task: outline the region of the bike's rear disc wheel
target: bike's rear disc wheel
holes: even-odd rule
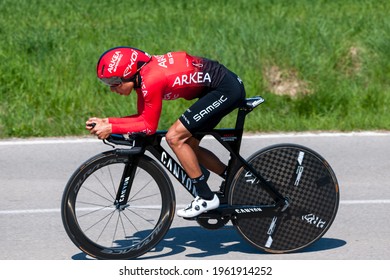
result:
[[[117,155],[113,150],[97,156],[88,161],[77,170],[69,181],[64,192],[62,204],[62,217],[64,226],[73,243],[88,255],[101,259],[128,259],[135,258],[149,251],[162,239],[169,228],[174,217],[175,199],[172,185],[166,174],[157,163],[146,156],[140,158],[131,188],[129,199],[124,207],[118,209],[115,204],[115,199],[125,165],[130,161],[129,157],[125,155]]]
[[[288,198],[290,204],[285,212],[260,218],[240,219],[233,221],[234,225],[242,236],[254,246],[265,251],[275,253],[284,253],[291,252],[305,248],[323,236],[332,224],[337,212],[339,201],[339,187],[333,171],[329,165],[319,154],[308,148],[293,144],[281,144],[272,146],[259,151],[250,157],[248,161],[257,172],[273,183],[276,188],[283,196]],[[234,205],[267,205],[275,202],[251,173],[242,168],[238,172],[232,185],[232,190],[229,197],[229,204]]]

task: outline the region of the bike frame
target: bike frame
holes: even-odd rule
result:
[[[246,116],[258,105],[264,101],[261,97],[250,99],[253,103],[248,103],[238,109],[236,124],[234,129],[214,129],[210,131],[200,132],[195,135],[199,136],[212,135],[230,154],[230,159],[228,164],[227,175],[225,186],[217,193],[219,197],[221,206],[215,210],[209,211],[197,217],[208,219],[221,217],[227,217],[236,219],[241,218],[249,218],[254,216],[275,215],[275,211],[284,211],[288,206],[288,199],[279,193],[273,185],[260,174],[244,159],[240,156],[240,148],[243,134],[243,130]],[[117,194],[115,203],[118,209],[122,209],[126,207],[129,194],[131,189],[132,181],[139,158],[148,150],[177,180],[194,198],[196,195],[196,191],[189,176],[182,167],[161,144],[162,139],[166,136],[167,131],[159,131],[154,134],[149,136],[141,135],[111,135],[108,141],[115,144],[131,146],[131,149],[116,149],[116,153],[128,155],[130,159],[125,168]],[[255,179],[255,183],[261,183],[261,185],[275,201],[275,204],[269,205],[237,205],[229,206],[228,203],[230,188],[236,174],[240,168],[245,168],[250,174],[251,180]]]

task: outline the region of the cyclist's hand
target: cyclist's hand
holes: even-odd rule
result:
[[[111,135],[112,131],[112,125],[109,123],[101,123],[100,125],[96,125],[91,131],[91,133],[95,134],[98,138],[102,140],[102,139],[106,139],[107,137]]]
[[[95,125],[90,131],[90,133],[96,135],[100,140],[105,139],[109,137],[111,135],[112,131],[112,125],[109,123],[105,123],[101,122],[101,123]]]
[[[107,118],[103,119],[95,117],[93,117],[89,118],[86,122],[86,128],[87,130],[91,130],[97,125],[99,125],[103,123],[108,124],[108,120]]]
[[[90,131],[90,134],[96,135],[99,139],[105,139],[111,135],[112,131],[112,125],[109,123],[107,118],[103,119],[94,117],[90,118],[86,121],[86,129]]]

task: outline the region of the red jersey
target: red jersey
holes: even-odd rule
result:
[[[227,70],[223,65],[215,61],[200,57],[192,56],[184,52],[170,52],[163,55],[157,55],[153,56],[150,62],[141,69],[140,74],[142,82],[140,87],[136,88],[138,113],[124,118],[109,118],[109,121],[112,125],[112,133],[117,134],[123,134],[135,132],[144,132],[147,134],[152,134],[156,132],[162,109],[162,100],[173,100],[179,98],[190,100],[200,97],[218,86],[224,77]]]

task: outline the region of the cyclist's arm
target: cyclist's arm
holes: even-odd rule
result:
[[[147,134],[152,134],[156,132],[162,109],[162,99],[161,94],[157,91],[153,92],[149,92],[147,96],[143,97],[142,93],[137,91],[138,99],[137,104],[138,110],[138,114],[122,118],[109,118],[109,123],[112,124],[112,134],[124,134],[138,132],[143,132]]]

